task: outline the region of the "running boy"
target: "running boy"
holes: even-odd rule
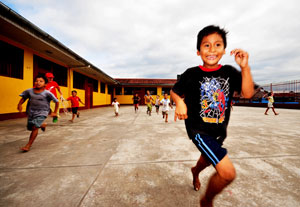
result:
[[[275,115],[279,115],[279,113],[276,113],[275,110],[273,103],[274,103],[274,97],[273,99],[274,94],[272,90],[271,92],[268,93],[263,96],[265,98],[267,95],[268,103],[267,108],[264,114],[267,115],[269,114],[267,113],[270,107],[271,109],[272,107],[272,110]]]
[[[156,113],[159,114],[160,98],[160,96],[158,95],[156,96],[155,105],[156,109]]]
[[[54,75],[51,73],[46,73],[45,75],[48,81],[48,82],[45,89],[49,91],[58,99],[57,97],[56,88],[60,94],[60,98],[63,99],[62,93],[59,86],[56,81],[52,80],[54,79]],[[59,115],[59,109],[57,112],[57,115],[53,117],[53,123],[56,123],[58,119]],[[50,102],[50,106],[52,113],[54,110],[55,106],[53,102]]]
[[[77,91],[75,90],[72,91],[72,96],[71,96],[66,100],[71,101],[72,113],[72,119],[68,121],[70,121],[73,122],[75,117],[76,114],[78,119],[80,114],[78,111],[79,103],[79,102],[83,104],[84,106],[84,104],[81,100],[77,95]]]
[[[139,104],[140,98],[137,93],[136,93],[132,99],[133,99],[134,109],[135,109],[135,113],[137,113]]]
[[[112,104],[114,107],[115,116],[116,116],[120,115],[118,114],[120,105],[118,101],[117,103],[117,98],[114,98]]]
[[[169,98],[168,100],[168,95],[166,92],[164,95],[164,99],[162,99],[160,103],[162,104],[162,114],[164,119],[165,117],[165,121],[167,124],[168,120],[168,117],[169,107],[173,108],[171,104]]]
[[[25,152],[29,151],[32,145],[38,134],[39,127],[44,132],[47,124],[43,122],[47,117],[49,113],[50,109],[50,101],[52,100],[56,103],[54,111],[51,114],[51,116],[55,117],[58,109],[58,101],[53,94],[46,90],[45,91],[45,86],[48,80],[43,76],[40,75],[35,78],[34,84],[34,88],[28,89],[22,92],[20,95],[22,97],[18,104],[17,108],[18,108],[19,112],[22,112],[22,104],[29,98],[26,111],[28,116],[27,129],[32,131],[29,138],[29,142],[23,147],[20,149]]]
[[[152,108],[153,97],[150,95],[150,91],[148,90],[147,91],[145,96],[144,96],[146,107],[147,105],[147,109],[146,113],[150,115],[148,116],[151,116]]]
[[[227,150],[221,146],[227,134],[227,127],[230,115],[230,105],[234,91],[240,92],[246,98],[252,98],[254,91],[254,86],[248,62],[248,53],[240,49],[233,49],[230,54],[234,55],[236,63],[240,66],[241,72],[229,65],[220,66],[219,61],[225,53],[227,32],[216,26],[211,25],[204,28],[199,32],[197,42],[197,55],[201,57],[204,64],[199,66],[188,69],[181,75],[179,80],[174,86],[171,92],[171,98],[176,102],[175,119],[185,120],[186,129],[189,137],[200,151],[201,155],[195,167],[191,168],[194,188],[197,192],[200,188],[199,173],[204,169],[211,164],[215,167],[216,173],[213,174],[209,181],[205,194],[200,201],[200,206],[212,206],[214,197],[218,194],[235,179],[236,173],[233,165],[227,154]]]

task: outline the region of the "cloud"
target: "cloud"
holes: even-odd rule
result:
[[[123,0],[99,1],[93,0],[83,1],[35,0],[29,1],[17,0],[9,3],[19,13],[81,56],[101,69],[111,76],[117,78],[127,77],[174,78],[188,68],[202,63],[200,58],[196,54],[196,37],[199,30],[205,26],[212,24],[219,25],[229,31],[227,53],[222,60],[222,64],[231,64],[236,66],[233,57],[229,57],[229,51],[235,48],[242,48],[249,52],[252,72],[256,82],[289,80],[293,78],[300,78],[300,73],[296,66],[299,61],[300,53],[299,49],[300,21],[300,15],[297,9],[300,5],[298,0],[275,1],[261,0],[248,1],[218,0],[208,2],[193,0],[181,1],[177,0],[155,1]]]

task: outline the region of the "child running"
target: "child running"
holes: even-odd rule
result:
[[[241,72],[229,65],[220,65],[219,62],[225,53],[227,32],[217,26],[210,25],[204,28],[199,32],[197,42],[197,55],[201,57],[203,65],[198,66],[187,69],[180,77],[178,81],[171,90],[171,98],[175,101],[176,105],[174,120],[178,119],[185,120],[186,129],[189,137],[200,151],[201,155],[196,165],[191,168],[194,188],[197,192],[200,188],[199,173],[207,167],[212,164],[216,171],[210,178],[208,184],[205,194],[200,200],[200,206],[204,207],[209,206],[213,206],[213,199],[227,186],[235,179],[236,175],[235,169],[227,154],[227,150],[222,147],[223,142],[227,135],[227,127],[230,115],[230,105],[234,91],[241,92],[244,98],[252,98],[254,91],[254,86],[250,69],[248,62],[248,53],[240,49],[234,49],[229,53],[235,57],[235,62],[239,65]]]
[[[272,107],[272,110],[275,115],[279,115],[279,113],[276,113],[275,110],[273,103],[274,103],[274,97],[273,99],[274,94],[272,90],[271,92],[268,93],[263,96],[265,98],[267,95],[268,103],[267,108],[264,114],[267,115],[269,114],[267,113],[270,107],[271,109]]]
[[[164,119],[165,117],[165,121],[167,124],[168,120],[168,117],[169,107],[173,108],[170,102],[170,99],[168,99],[168,95],[166,92],[164,95],[164,99],[162,99],[160,103],[162,104],[162,114]]]
[[[72,113],[72,119],[68,121],[70,121],[73,122],[75,117],[76,114],[78,119],[79,118],[80,112],[78,112],[79,102],[83,104],[84,106],[84,104],[81,100],[77,95],[77,91],[75,90],[72,91],[72,96],[68,97],[67,100],[70,101],[71,101]]]
[[[117,103],[117,98],[114,98],[112,104],[114,107],[115,116],[118,116],[119,114],[119,109],[120,105],[118,101]]]
[[[137,93],[136,93],[132,99],[133,99],[134,109],[135,109],[135,113],[137,113],[139,105],[140,98]]]
[[[156,109],[156,113],[159,114],[160,98],[160,96],[158,95],[156,96],[155,105]]]
[[[58,84],[55,80],[54,82],[54,75],[51,73],[46,73],[45,75],[48,81],[47,85],[46,85],[45,89],[49,91],[58,99],[56,91],[57,89],[60,94],[60,99],[64,100],[63,95],[62,97],[62,93]],[[57,123],[59,115],[59,109],[57,112],[57,115],[53,117],[53,123]],[[50,108],[53,113],[55,107],[54,102],[50,102]]]
[[[144,96],[146,107],[147,105],[147,109],[146,113],[150,115],[148,116],[151,116],[152,108],[153,97],[150,95],[150,91],[148,90],[147,91],[145,96]]]
[[[28,116],[27,127],[28,130],[32,131],[30,135],[28,143],[23,147],[21,149],[22,151],[27,152],[29,151],[32,145],[38,134],[39,127],[44,131],[45,131],[47,125],[44,121],[47,117],[49,113],[50,109],[50,101],[55,101],[55,108],[51,115],[52,117],[56,116],[58,108],[58,101],[56,97],[49,91],[45,90],[45,86],[48,80],[42,75],[38,75],[34,80],[34,88],[27,89],[20,94],[21,98],[19,102],[17,107],[19,112],[22,112],[22,104],[29,98],[26,110]]]

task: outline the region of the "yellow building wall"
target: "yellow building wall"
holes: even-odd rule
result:
[[[12,78],[3,76],[0,76],[0,89],[1,99],[2,99],[0,103],[0,114],[18,112],[17,107],[18,102],[21,98],[19,95],[25,90],[33,87],[33,54],[26,50],[24,50],[24,63],[23,68],[24,66],[23,75],[23,79]],[[26,103],[24,103],[23,106],[23,111],[27,110],[26,109]]]
[[[133,104],[133,99],[132,101],[133,95],[116,95],[115,98],[116,96],[117,100],[120,104]]]

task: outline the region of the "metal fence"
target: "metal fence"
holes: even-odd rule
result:
[[[293,80],[291,81],[281,82],[277,83],[273,83],[261,85],[262,89],[266,91],[273,91],[275,93],[300,93],[300,80]]]

